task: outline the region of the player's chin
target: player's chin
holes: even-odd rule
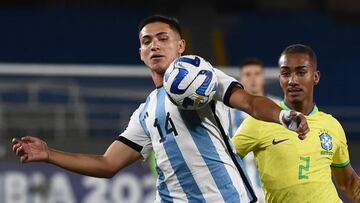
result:
[[[304,95],[302,94],[288,94],[287,96],[288,100],[292,103],[301,103],[304,99]]]
[[[158,74],[164,74],[166,71],[168,67],[162,64],[152,64],[151,69],[152,71],[157,73]]]

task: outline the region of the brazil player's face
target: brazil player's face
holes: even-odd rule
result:
[[[307,54],[297,53],[292,54],[286,54],[281,56],[279,60],[280,74],[280,84],[282,88],[285,95],[285,101],[290,103],[299,102],[303,102],[306,100],[313,100],[313,90],[314,86],[319,82],[320,77],[319,73],[316,69],[315,65]]]
[[[264,85],[265,81],[263,72],[263,68],[259,65],[254,64],[252,65],[247,65],[241,68],[241,77],[240,81],[243,86],[244,86],[245,90],[251,94],[256,95],[261,95],[263,92]]]
[[[183,53],[185,48],[185,42],[180,37],[178,33],[171,29],[171,28],[168,24],[160,22],[151,23],[144,26],[140,32],[139,39],[140,37],[140,55],[141,59],[151,70],[157,74],[164,74],[166,70],[172,61]]]

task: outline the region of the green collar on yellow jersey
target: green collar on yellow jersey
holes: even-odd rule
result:
[[[313,108],[312,109],[308,115],[306,116],[309,116],[313,115],[318,112],[318,109],[316,105],[314,104]],[[286,105],[287,104],[283,101],[280,102],[280,107],[284,109],[285,110],[292,110]]]

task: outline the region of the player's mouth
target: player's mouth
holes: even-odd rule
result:
[[[154,54],[149,58],[153,61],[157,61],[162,59],[166,56],[159,54]]]
[[[289,88],[287,91],[289,95],[295,97],[300,95],[303,91],[301,88]]]

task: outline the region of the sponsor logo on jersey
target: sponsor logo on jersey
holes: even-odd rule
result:
[[[275,145],[279,144],[288,140],[290,139],[285,139],[279,140],[273,139],[272,144]]]

